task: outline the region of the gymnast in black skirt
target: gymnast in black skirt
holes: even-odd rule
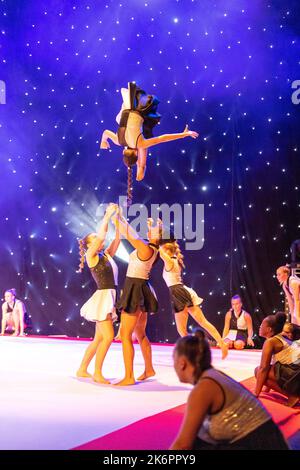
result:
[[[178,333],[182,337],[187,335],[187,325],[189,313],[193,319],[215,339],[222,351],[223,360],[228,354],[228,348],[226,344],[222,339],[216,328],[206,319],[200,307],[203,299],[199,297],[194,290],[184,285],[182,280],[181,273],[184,266],[182,253],[176,240],[162,244],[159,251],[164,263],[163,277],[169,289],[172,304],[175,315],[175,320]]]
[[[135,380],[133,368],[134,354],[132,335],[134,333],[140,345],[145,364],[145,368],[143,373],[137,380],[144,380],[155,375],[155,371],[152,362],[152,354],[151,345],[146,335],[146,329],[148,313],[156,313],[158,309],[158,302],[154,291],[148,281],[151,269],[158,255],[158,250],[162,232],[161,221],[158,221],[158,225],[154,227],[148,223],[148,241],[141,239],[120,213],[118,216],[113,216],[112,220],[118,227],[120,234],[124,236],[135,249],[130,255],[128,267],[125,282],[122,293],[117,306],[121,311],[121,326],[120,331],[125,369],[125,377],[115,385],[123,386],[135,384]]]

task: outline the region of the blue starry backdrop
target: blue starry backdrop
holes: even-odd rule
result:
[[[126,194],[127,176],[120,149],[112,145],[110,151],[99,150],[99,139],[104,128],[116,130],[115,117],[121,106],[120,89],[132,81],[160,98],[161,124],[155,128],[155,134],[181,132],[186,125],[200,133],[198,140],[186,139],[168,143],[151,148],[146,176],[143,182],[134,184],[134,201],[146,204],[157,203],[204,204],[205,216],[204,246],[202,250],[185,252],[185,283],[195,289],[204,300],[203,311],[221,332],[232,294],[240,294],[257,327],[264,316],[283,308],[283,297],[274,275],[276,267],[289,261],[289,246],[300,235],[300,164],[300,105],[292,103],[293,81],[300,80],[299,1],[225,0],[125,0],[46,0],[0,0],[0,80],[6,84],[6,104],[0,104],[0,148],[1,170],[0,201],[0,291],[15,287],[32,318],[32,334],[55,334],[90,337],[94,328],[79,317],[80,307],[95,290],[87,269],[81,275],[76,273],[78,262],[77,239],[98,227],[97,207]],[[161,277],[162,265],[159,261],[153,270],[152,283],[157,292],[160,306],[158,314],[150,318],[148,331],[151,341],[174,341],[177,337],[168,297],[168,291]],[[120,269],[120,287],[124,280],[129,246],[124,242],[116,258]]]

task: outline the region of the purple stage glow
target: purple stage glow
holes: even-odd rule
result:
[[[300,189],[299,138],[300,106],[292,102],[293,82],[300,79],[299,43],[300,39],[300,14],[298,1],[194,0],[103,1],[31,0],[12,2],[1,0],[0,5],[0,86],[5,83],[5,99],[0,94],[0,149],[1,171],[0,200],[0,290],[16,287],[32,317],[34,333],[91,336],[92,328],[79,315],[79,308],[93,292],[94,286],[86,269],[82,275],[76,274],[78,263],[77,239],[95,228],[98,222],[96,215],[99,204],[117,200],[118,196],[126,194],[127,177],[120,148],[112,146],[110,151],[100,151],[99,140],[103,129],[117,129],[115,119],[121,103],[120,89],[132,80],[160,99],[161,124],[154,130],[155,135],[182,131],[186,124],[201,135],[197,141],[187,139],[151,148],[146,176],[143,182],[134,184],[134,202],[155,203],[205,204],[205,242],[202,251],[185,253],[186,270],[185,281],[205,299],[203,310],[208,319],[221,330],[231,295],[240,294],[257,327],[262,317],[282,308],[283,298],[274,275],[276,267],[289,261],[289,247],[293,240],[300,238]],[[177,337],[166,288],[161,279],[162,264],[158,263],[154,268],[152,282],[160,302],[159,314],[149,320],[149,338],[154,341],[174,341]],[[121,287],[127,265],[119,260]]]

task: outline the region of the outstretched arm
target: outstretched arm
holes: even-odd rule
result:
[[[119,146],[120,145],[119,143],[117,134],[109,130],[104,130],[103,134],[102,135],[100,146],[101,149],[109,149],[110,147],[110,143],[109,145],[108,139],[112,140],[112,141],[114,144]]]
[[[261,391],[263,386],[267,380],[269,371],[270,369],[271,360],[274,350],[274,338],[270,338],[265,341],[262,352],[261,361],[260,365],[257,371],[257,378],[255,392],[255,396],[258,397]]]
[[[144,148],[148,148],[158,144],[175,140],[181,139],[187,137],[191,137],[195,139],[197,138],[199,134],[198,133],[194,131],[190,131],[187,125],[182,133],[166,134],[148,139],[143,138],[141,135],[138,141],[138,147]]]
[[[200,386],[195,387],[191,392],[188,399],[183,421],[177,435],[169,450],[187,450],[192,449],[192,447],[206,415],[208,411],[211,407],[216,396],[220,395],[221,393],[220,387],[214,382],[210,380],[203,380]]]

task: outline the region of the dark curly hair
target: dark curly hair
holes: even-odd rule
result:
[[[203,372],[211,367],[211,353],[209,344],[202,330],[196,329],[193,334],[178,339],[175,346],[175,351],[179,357],[180,356],[185,355],[188,360],[195,368],[194,373],[194,384],[198,381]]]

